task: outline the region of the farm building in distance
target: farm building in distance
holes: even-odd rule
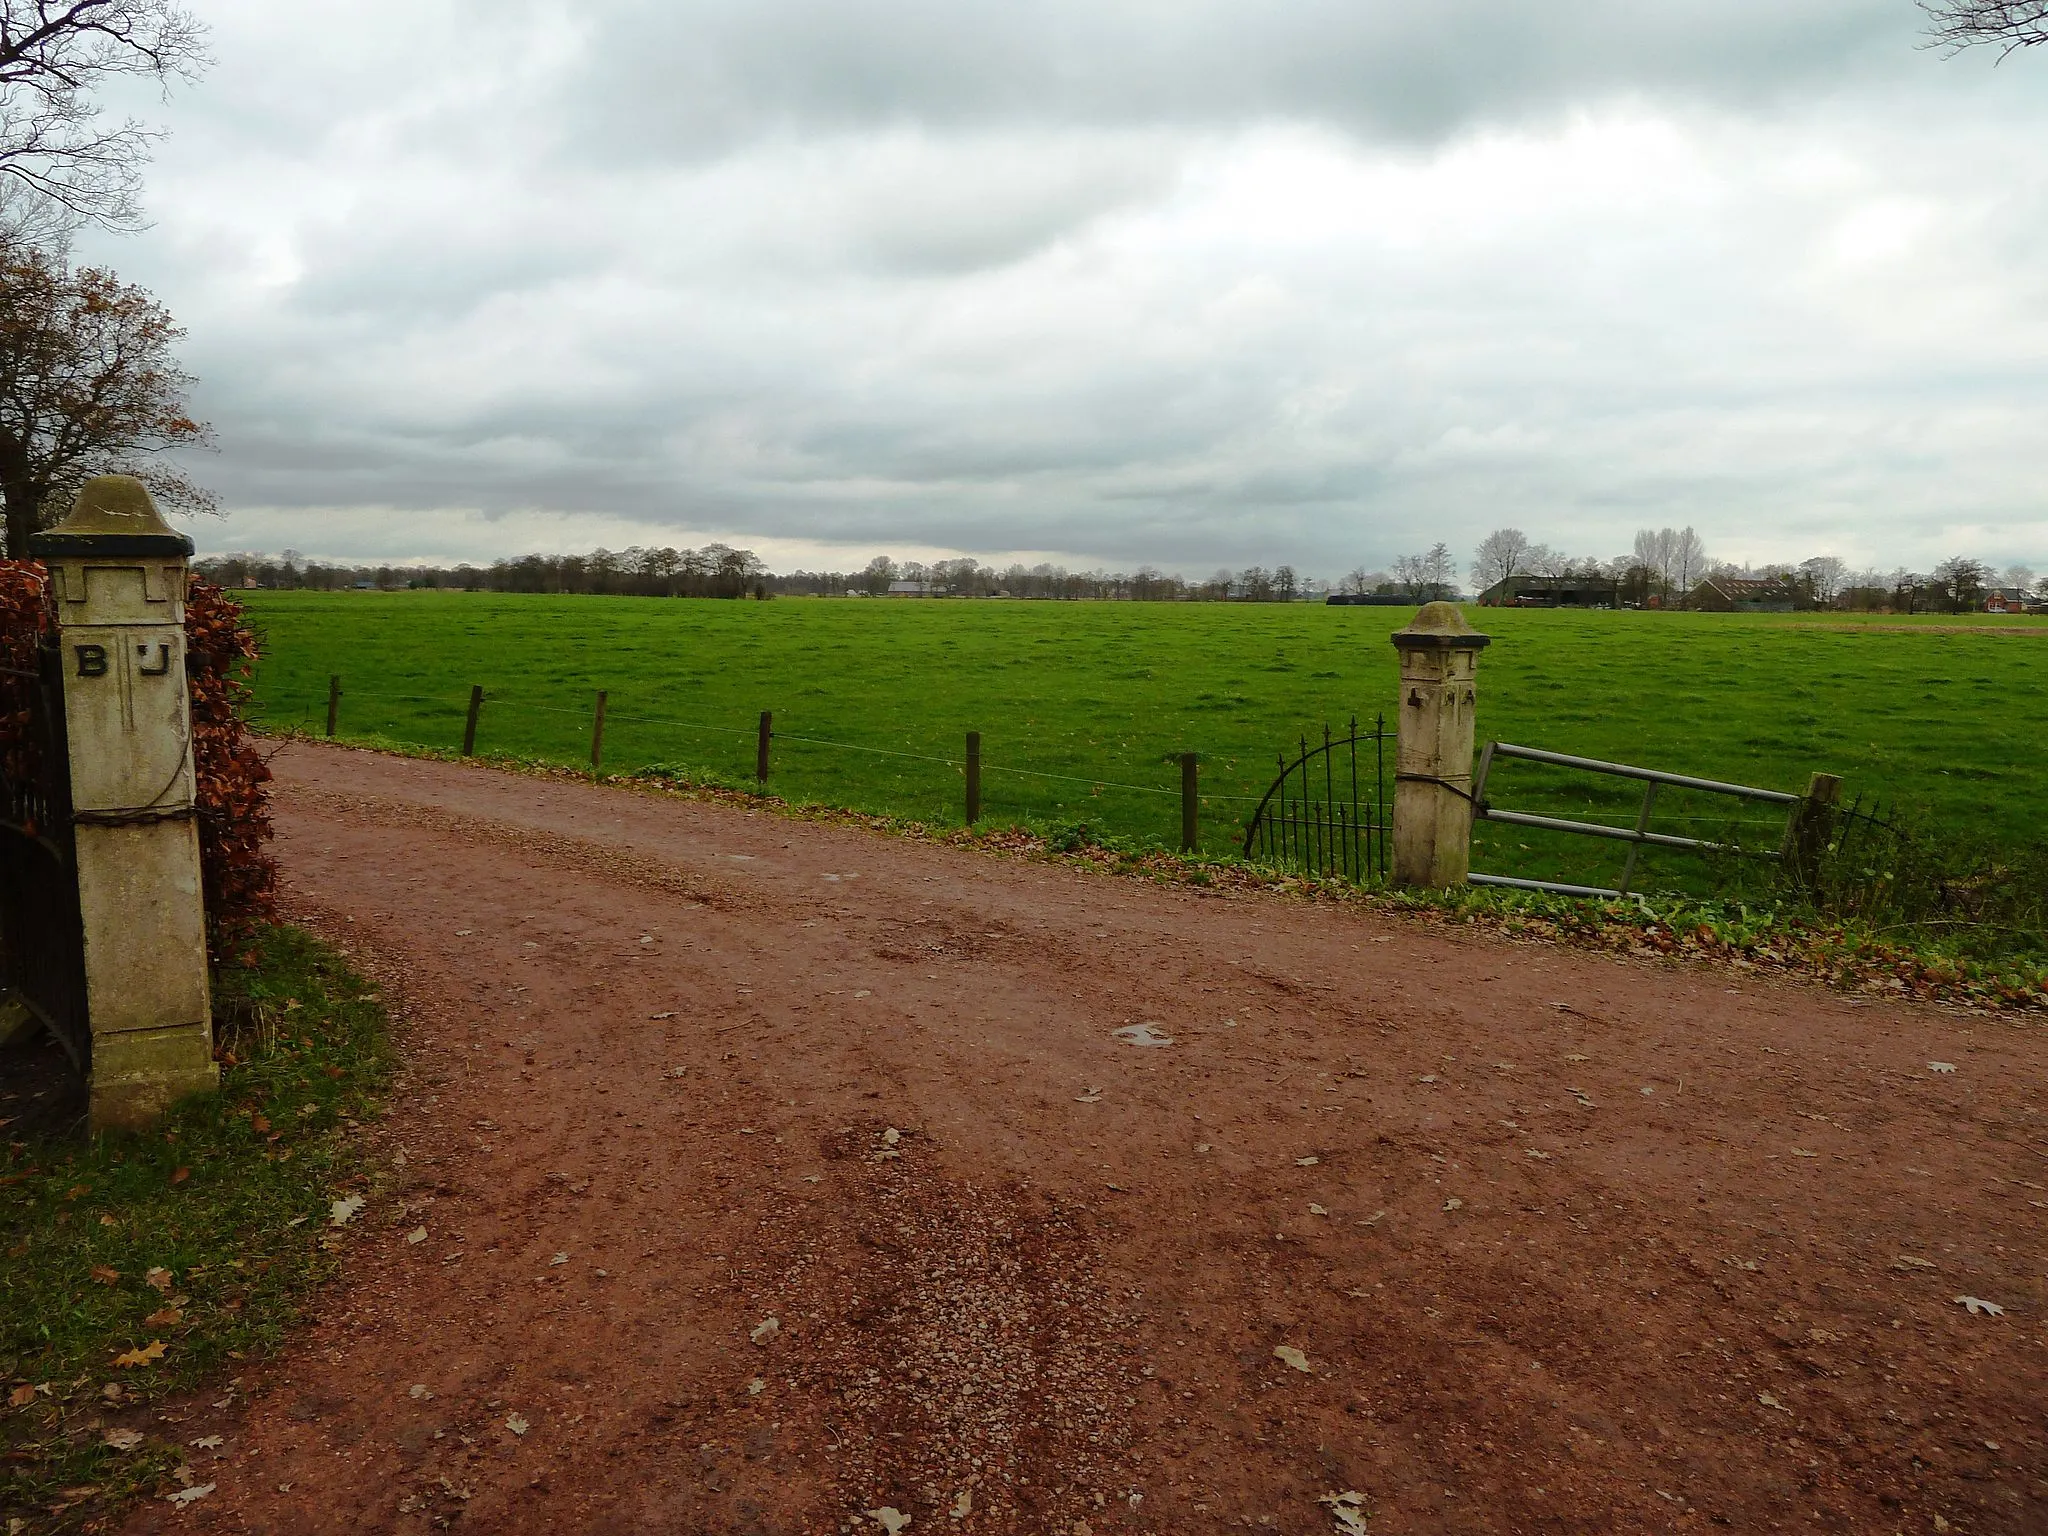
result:
[[[1599,609],[1612,609],[1619,607],[1619,585],[1614,579],[1600,576],[1566,576],[1552,577],[1518,574],[1506,578],[1483,591],[1477,599],[1482,606],[1498,606]]]
[[[1706,579],[1693,588],[1686,598],[1686,606],[1697,611],[1716,612],[1793,612],[1799,605],[1802,591],[1790,578],[1743,578],[1718,576]]]

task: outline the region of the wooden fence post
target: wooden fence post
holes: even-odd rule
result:
[[[1822,856],[1831,837],[1836,806],[1839,800],[1842,781],[1836,774],[1813,773],[1805,796],[1794,809],[1788,823],[1783,860],[1800,888],[1810,890],[1818,886]]]
[[[1183,852],[1191,853],[1196,851],[1198,844],[1198,764],[1197,753],[1185,752],[1181,754],[1182,812],[1181,846]]]
[[[607,700],[607,691],[598,689],[596,697],[590,755],[591,765],[594,774],[601,771],[603,737]]]
[[[756,774],[758,783],[765,786],[769,778],[770,762],[770,745],[772,737],[772,711],[763,711],[760,715],[758,731]]]
[[[977,823],[981,814],[981,739],[979,731],[969,731],[966,735],[966,759],[965,766],[966,788],[966,822],[970,827]]]
[[[341,680],[339,675],[331,675],[327,706],[326,727],[326,737],[331,740],[336,734],[338,719],[338,710],[341,693]]]
[[[474,684],[472,688],[468,706],[461,752],[464,757],[473,755],[481,705],[483,701],[484,691],[482,684]]]

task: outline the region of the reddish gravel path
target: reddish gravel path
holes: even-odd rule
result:
[[[1485,938],[1263,897],[1222,897],[637,793],[299,746],[278,758],[280,848],[294,905],[401,988],[408,1007],[407,1073],[386,1134],[404,1162],[315,1323],[226,1410],[197,1406],[188,1433],[224,1435],[202,1503],[142,1510],[135,1530],[881,1532],[886,1505],[926,1532],[1338,1531],[1322,1496],[1356,1490],[1371,1533],[1740,1530],[2039,1532],[2048,1528],[2048,1156],[2042,1028]],[[1172,1045],[1123,1044],[1111,1032],[1149,1021]]]

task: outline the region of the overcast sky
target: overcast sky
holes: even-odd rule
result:
[[[1925,565],[1954,552],[2048,569],[2048,57],[1943,56],[1919,48],[1924,20],[1909,0],[1279,0],[1266,6],[1205,0],[582,0],[190,0],[213,29],[214,70],[148,113],[170,131],[150,175],[151,230],[87,246],[173,307],[221,449],[194,465],[230,511],[193,528],[203,547],[436,561],[718,539],[752,546],[779,569],[965,553],[1188,571],[1283,562],[1333,577],[1445,539],[1459,555],[1503,523],[1576,554],[1615,555],[1640,525],[1695,524],[1715,557]]]

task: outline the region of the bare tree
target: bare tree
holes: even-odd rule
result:
[[[1811,558],[1801,563],[1799,570],[1811,585],[1815,600],[1823,605],[1832,603],[1845,587],[1849,573],[1846,562],[1838,557],[1827,555]]]
[[[16,237],[47,240],[53,228],[95,222],[117,228],[137,226],[140,172],[155,134],[137,120],[125,119],[117,127],[103,121],[93,91],[112,77],[152,78],[167,90],[175,80],[193,80],[206,64],[204,28],[171,0],[0,0],[0,181],[10,195],[0,196],[0,221]]]
[[[2024,591],[2033,586],[2035,579],[2035,573],[2032,568],[2022,563],[2016,563],[2007,567],[2002,574],[2001,581],[2002,585]]]
[[[2048,0],[1918,0],[1929,19],[1931,42],[1953,53],[1974,46],[1991,46],[2002,55],[2048,42]]]
[[[1422,556],[1422,576],[1428,589],[1430,600],[1441,600],[1450,597],[1456,590],[1455,576],[1456,564],[1447,544],[1439,541]]]
[[[170,510],[213,511],[212,496],[154,456],[171,450],[208,444],[211,430],[188,414],[187,395],[193,381],[177,364],[172,349],[183,333],[153,296],[102,268],[72,268],[62,258],[37,251],[0,248],[0,499],[4,499],[8,554],[25,559],[29,537],[60,510],[78,484],[92,475],[116,471],[136,474]]]
[[[1988,567],[1982,562],[1968,556],[1955,556],[1941,562],[1932,573],[1932,583],[1954,612],[1975,607],[1981,599],[1990,574]]]
[[[1658,587],[1668,589],[1671,584],[1672,546],[1676,536],[1671,529],[1660,530],[1642,529],[1635,534],[1633,542],[1633,556],[1635,564],[1646,571]]]
[[[1527,536],[1519,529],[1510,527],[1494,530],[1477,547],[1471,573],[1475,588],[1482,592],[1522,572],[1531,546]]]
[[[1681,594],[1689,593],[1693,585],[1703,572],[1709,560],[1700,535],[1689,525],[1675,533],[1665,529],[1671,540],[1671,554],[1668,575]]]

